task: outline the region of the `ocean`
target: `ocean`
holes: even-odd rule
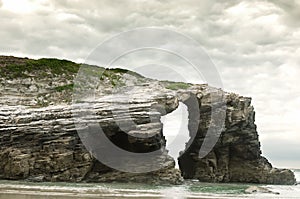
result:
[[[133,198],[139,198],[144,199],[149,198],[182,199],[196,198],[203,199],[226,199],[230,198],[249,199],[263,198],[270,199],[285,199],[289,198],[298,199],[300,198],[300,186],[298,185],[289,186],[275,185],[258,185],[280,194],[268,193],[262,193],[246,194],[244,190],[251,186],[258,186],[251,184],[233,184],[203,183],[196,181],[187,181],[182,185],[164,186],[129,183],[46,183],[36,183],[20,181],[2,181],[0,183],[0,199],[70,199],[68,198],[77,199],[122,198],[122,199]],[[294,170],[298,183],[300,180],[300,170]]]

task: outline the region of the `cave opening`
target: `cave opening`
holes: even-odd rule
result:
[[[180,152],[185,150],[186,146],[186,144],[190,139],[189,131],[188,127],[189,117],[188,107],[183,103],[179,101],[179,106],[172,112],[161,117],[161,121],[163,124],[163,135],[165,136],[166,142],[166,147],[169,152],[167,153],[175,160],[176,164],[176,168],[179,168],[178,161],[179,155],[180,157]]]

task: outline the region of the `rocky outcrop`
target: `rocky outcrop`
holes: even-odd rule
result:
[[[261,156],[260,145],[254,121],[254,110],[250,103],[252,99],[228,93],[221,90],[204,85],[197,85],[169,82],[162,82],[145,78],[133,72],[120,69],[105,70],[99,67],[78,64],[64,60],[48,59],[33,60],[1,56],[0,64],[0,179],[26,179],[34,181],[75,181],[100,182],[123,181],[178,184],[182,182],[181,174],[184,178],[212,182],[245,182],[279,184],[294,184],[295,180],[293,173],[289,170],[281,170],[273,168],[267,160]],[[189,117],[189,129],[191,138],[179,159],[180,171],[175,168],[175,161],[167,154],[166,141],[162,133],[163,126],[160,120],[161,116],[171,112],[177,108],[180,101],[188,105]],[[136,154],[146,154],[152,152],[157,152],[153,161],[138,161],[122,156],[116,158],[131,171],[113,169],[97,159],[97,154],[110,154],[110,150],[98,144],[99,135],[84,132],[92,130],[94,125],[100,125],[104,134],[113,144],[126,151]],[[215,147],[202,157],[199,152],[209,136],[217,138]],[[144,173],[139,172],[147,169],[152,166],[157,170]],[[215,113],[218,117],[212,117]]]
[[[274,184],[295,184],[294,174],[290,170],[273,168],[266,158],[261,156],[260,144],[254,121],[255,117],[255,113],[251,103],[251,99],[233,94],[226,94],[226,110],[225,125],[215,146],[205,157],[199,158],[199,150],[205,139],[209,123],[202,121],[211,121],[206,117],[211,115],[211,110],[200,106],[200,119],[199,126],[196,130],[195,134],[195,139],[191,141],[189,147],[183,152],[179,158],[179,164],[183,174],[184,178],[192,179],[196,178],[201,181],[210,182],[244,182],[251,183]],[[203,98],[198,100],[203,104],[207,104],[207,99]],[[193,131],[192,125],[194,122],[188,127]]]
[[[246,190],[245,188],[245,192],[246,194],[261,193],[268,193],[277,195],[281,194],[279,192],[275,192],[267,188],[263,187],[253,186],[248,187]]]

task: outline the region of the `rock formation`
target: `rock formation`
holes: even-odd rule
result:
[[[239,182],[281,184],[295,184],[294,174],[289,170],[275,169],[261,154],[258,136],[254,122],[254,111],[251,105],[251,99],[217,89],[204,84],[198,85],[154,80],[143,77],[133,72],[121,69],[106,69],[99,67],[77,64],[66,60],[48,59],[35,60],[3,56],[0,57],[0,179],[25,179],[35,181],[112,182],[110,181],[162,183],[168,183],[177,184],[182,183],[182,178],[211,182]],[[180,101],[187,105],[189,113],[189,129],[191,138],[179,158],[179,164],[181,172],[175,168],[175,161],[165,151],[166,141],[162,133],[163,126],[160,120],[161,116],[171,112],[177,108]],[[97,145],[98,135],[91,133],[83,134],[94,125],[100,125],[104,134],[113,144],[126,151],[136,154],[144,154],[157,151],[154,162],[150,163],[146,161],[131,161],[123,156],[119,157],[122,163],[133,171],[142,171],[151,165],[160,169],[146,173],[119,171],[109,167],[96,159],[97,153],[110,152],[109,150]],[[203,158],[199,152],[209,136],[217,138],[216,144],[212,150],[207,150]],[[219,117],[212,117],[215,113]]]
[[[210,110],[200,106],[200,122],[196,132],[193,132],[193,127],[189,126],[191,132],[196,133],[195,138],[187,149],[183,152],[179,158],[179,165],[184,178],[189,179],[197,178],[201,181],[212,182],[244,182],[251,183],[274,184],[294,184],[295,182],[294,174],[290,170],[273,168],[266,158],[261,156],[260,143],[254,122],[255,114],[253,107],[251,105],[251,99],[233,94],[229,94],[226,98],[226,108],[225,127],[222,131],[217,143],[211,151],[203,158],[198,158],[198,152],[204,141],[207,130],[207,122],[201,122],[209,120],[206,115],[210,116]],[[205,98],[199,99],[201,103],[207,104]],[[189,165],[185,163],[189,161]]]
[[[277,195],[281,194],[279,192],[275,192],[269,189],[264,187],[255,186],[252,186],[248,187],[246,190],[245,188],[245,192],[246,194],[261,193],[268,193]]]

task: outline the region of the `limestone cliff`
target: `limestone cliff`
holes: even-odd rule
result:
[[[254,122],[254,111],[251,105],[251,99],[217,89],[204,84],[198,85],[160,81],[145,78],[133,72],[121,69],[113,69],[107,70],[103,68],[85,65],[80,65],[66,60],[48,59],[32,60],[30,59],[0,56],[0,179],[26,179],[36,181],[78,181],[97,182],[125,181],[178,184],[182,182],[182,176],[187,179],[197,179],[210,182],[241,182],[279,184],[295,184],[294,174],[289,170],[283,170],[272,168],[271,164],[261,155],[259,139]],[[156,156],[155,165],[159,165],[159,170],[141,174],[117,171],[105,165],[94,158],[94,149],[87,147],[85,141],[92,143],[99,137],[90,134],[86,135],[87,139],[83,139],[78,132],[78,125],[83,128],[90,128],[86,123],[100,124],[105,135],[110,141],[120,148],[135,153],[144,153],[156,151],[162,151]],[[163,125],[160,120],[161,116],[171,112],[177,108],[180,101],[187,105],[189,113],[189,129],[191,138],[179,158],[180,171],[174,168],[175,162],[167,153],[165,149],[166,141],[162,132]],[[221,132],[213,149],[203,157],[199,156],[200,147],[205,143],[205,139],[217,131]],[[77,121],[75,116],[83,113],[85,104],[93,105],[93,117],[81,117]],[[134,162],[124,159],[123,164],[141,171],[147,162]],[[211,116],[215,113],[221,114],[225,124],[218,128],[216,119]],[[74,110],[72,106],[72,94],[74,104],[82,108]],[[221,102],[214,98],[222,96]],[[212,133],[208,134],[208,129],[212,129]]]

